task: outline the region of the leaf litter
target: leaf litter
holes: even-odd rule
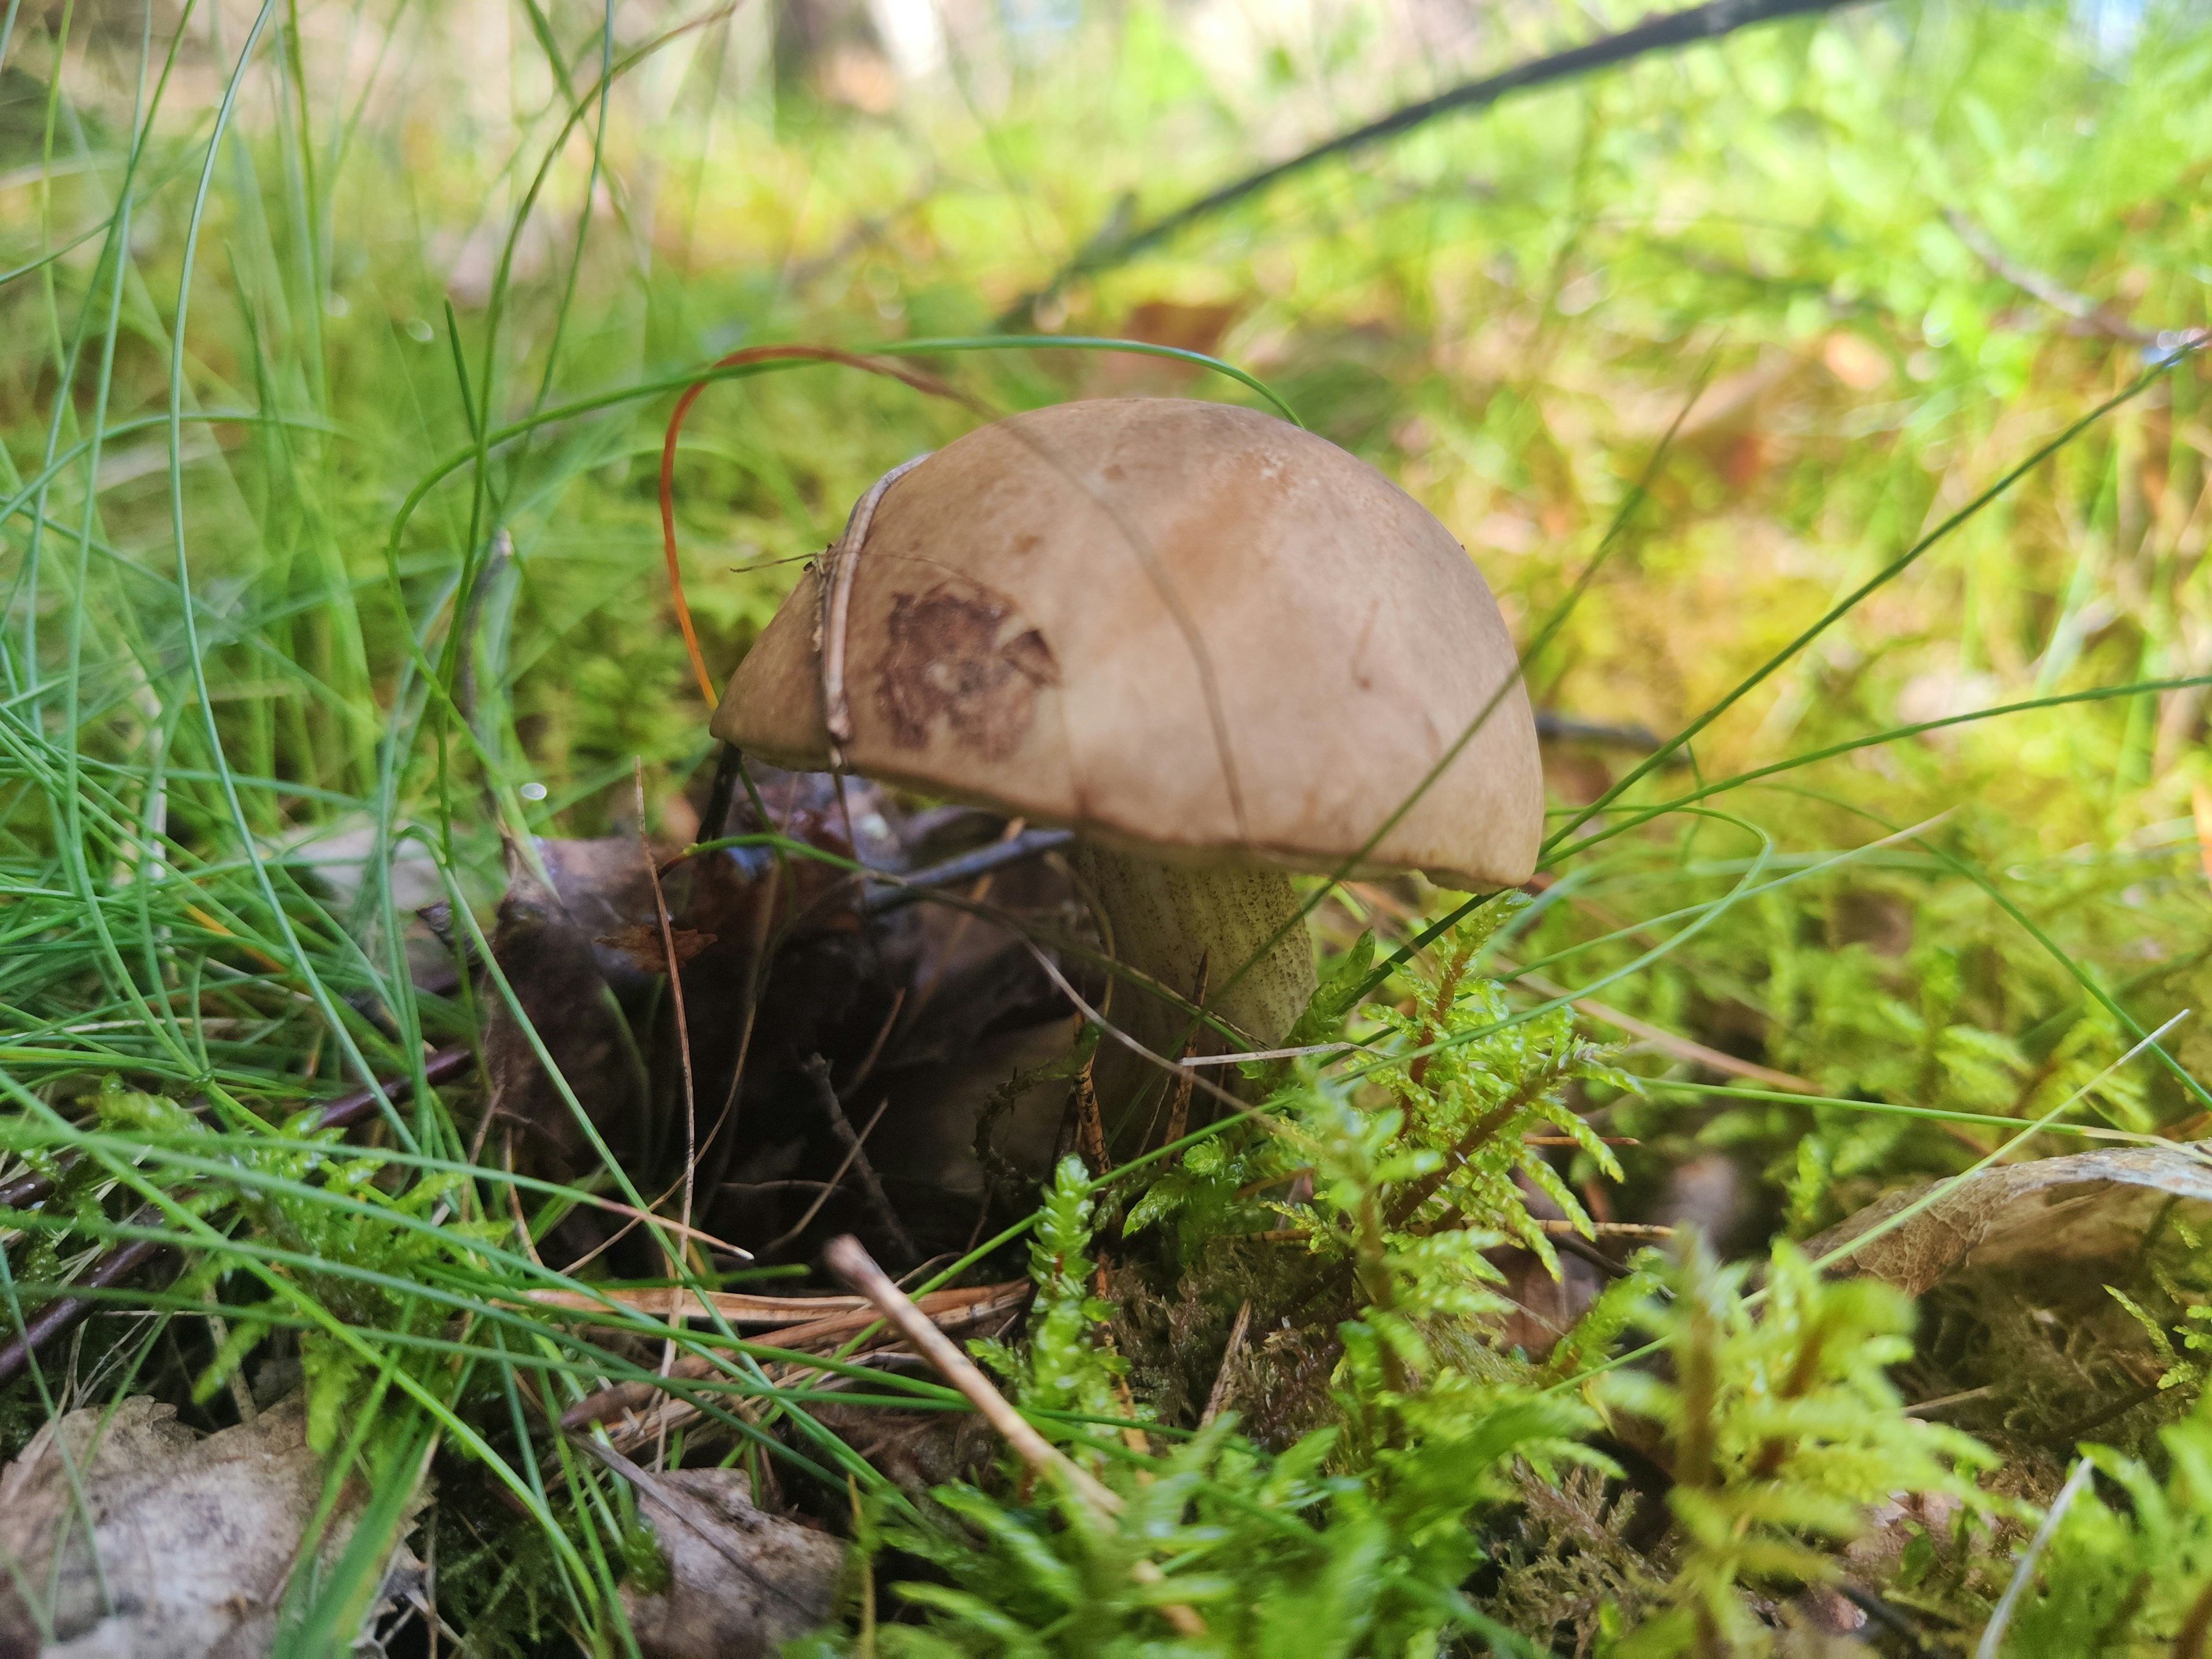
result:
[[[307,1443],[305,1411],[297,1398],[261,1412],[252,1420],[203,1437],[176,1419],[176,1407],[132,1395],[109,1408],[82,1407],[48,1423],[0,1474],[0,1555],[12,1569],[0,1589],[0,1651],[91,1659],[259,1659],[277,1638],[288,1587],[342,1553],[368,1498],[358,1479],[343,1481],[310,1560],[303,1544],[325,1496],[325,1462]],[[363,1623],[368,1627],[421,1595],[421,1566],[402,1546],[395,1549]],[[403,1534],[429,1497],[418,1491],[406,1502],[399,1530]]]

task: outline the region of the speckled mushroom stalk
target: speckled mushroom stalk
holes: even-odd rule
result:
[[[1312,993],[1311,950],[1286,871],[1329,871],[1357,854],[1360,876],[1417,870],[1460,889],[1518,883],[1533,869],[1541,829],[1542,787],[1534,725],[1504,619],[1467,553],[1427,511],[1360,460],[1287,422],[1237,407],[1177,399],[1089,400],[1017,416],[976,430],[869,491],[840,544],[802,580],[732,678],[712,731],[776,765],[851,770],[1078,832],[1077,863],[1119,962],[1190,999],[1205,979],[1206,1006],[1258,1048],[1279,1046]],[[1172,1060],[1190,1024],[1187,1012],[1125,984],[1112,999],[1115,1024]],[[1101,1103],[1126,1109],[1151,1067],[1101,1060]]]
[[[1311,943],[1292,884],[1285,872],[1263,867],[1188,868],[1080,842],[1073,862],[1097,909],[1114,959],[1189,1000],[1202,998],[1206,1009],[1260,1049],[1279,1046],[1309,1001],[1316,984]],[[1109,1015],[1115,1025],[1159,1056],[1179,1058],[1192,1022],[1185,1010],[1124,980],[1112,992]],[[1094,1070],[1102,1101],[1146,1097],[1163,1073],[1117,1045],[1103,1050]],[[1197,1052],[1219,1052],[1225,1047],[1217,1032],[1198,1034]],[[1209,1073],[1217,1081],[1235,1083],[1232,1072]]]

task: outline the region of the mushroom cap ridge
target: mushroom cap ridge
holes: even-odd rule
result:
[[[1106,844],[1176,861],[1332,871],[1360,849],[1478,718],[1481,726],[1443,773],[1360,861],[1360,875],[1418,870],[1462,890],[1526,881],[1541,841],[1543,789],[1534,726],[1509,633],[1483,578],[1447,529],[1373,468],[1322,439],[1255,410],[1194,400],[1134,398],[1073,402],[1006,418],[967,434],[896,480],[883,495],[854,567],[844,670],[853,733],[845,762],[854,772],[1074,829]],[[741,663],[711,724],[714,733],[781,767],[819,769],[830,763],[817,644],[818,570],[811,568]]]

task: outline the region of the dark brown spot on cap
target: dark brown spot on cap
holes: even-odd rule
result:
[[[921,593],[896,593],[886,628],[888,641],[877,684],[878,705],[890,726],[893,743],[901,749],[926,748],[939,721],[942,720],[955,741],[994,761],[1006,760],[1018,746],[1034,718],[1036,690],[1060,683],[1055,657],[1039,630],[1024,626],[1006,596],[973,582],[958,579],[942,581]]]

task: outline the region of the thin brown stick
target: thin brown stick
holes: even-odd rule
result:
[[[729,1085],[723,1106],[708,1137],[708,1145],[720,1146],[711,1187],[718,1189],[735,1152],[734,1130],[744,1072],[764,988],[763,981],[768,967],[775,915],[788,882],[795,908],[799,891],[782,850],[778,848],[766,895],[757,901],[755,924],[743,981],[742,1000],[743,1012]],[[774,826],[779,836],[787,836],[796,805],[796,782],[787,796],[783,823]],[[765,816],[766,802],[758,800],[758,810]]]
[[[501,1169],[510,1178],[506,1186],[511,1216],[515,1227],[518,1243],[534,1264],[543,1268],[544,1263],[532,1235],[526,1213],[521,1202],[520,1188],[511,1178],[515,1173],[514,1137],[511,1128],[502,1133]],[[490,1115],[488,1111],[485,1115],[488,1123]]]
[[[1109,1173],[1113,1167],[1105,1145],[1102,1113],[1093,1080],[1093,1058],[1085,1061],[1075,1080],[1079,1150],[1095,1178]]]
[[[934,952],[927,974],[915,991],[915,1006],[916,1016],[933,997],[945,967],[966,937],[978,914],[975,909],[964,908],[957,912],[951,927],[942,945]],[[981,905],[988,899],[996,872],[988,869],[976,878],[964,896],[970,905]],[[994,848],[1001,848],[1020,842],[1026,829],[1026,820],[1018,817],[1009,819]]]
[[[680,1219],[685,1238],[690,1236],[693,1213],[697,1156],[696,1096],[685,1004],[681,980],[681,962],[676,951],[672,921],[667,908],[658,867],[647,837],[641,757],[634,757],[634,785],[639,845],[650,884],[671,992],[684,1092],[686,1146]]]
[[[1401,1229],[1469,1158],[1528,1104],[1528,1091],[1524,1089],[1516,1091],[1476,1121],[1449,1152],[1441,1164],[1398,1195],[1384,1224],[1392,1231]]]
[[[957,1389],[1035,1473],[1048,1475],[1072,1491],[1103,1520],[1120,1513],[1124,1501],[1043,1438],[1005,1399],[959,1348],[890,1280],[856,1238],[848,1234],[830,1242],[823,1258],[830,1270],[872,1303],[907,1342]]]
[[[845,763],[845,746],[852,741],[853,729],[845,685],[844,668],[850,597],[857,568],[875,513],[883,495],[899,478],[929,458],[927,451],[889,470],[854,504],[843,532],[822,557],[814,572],[818,591],[818,611],[814,643],[818,662],[825,730],[829,735],[830,769],[842,773]]]
[[[773,1255],[799,1236],[816,1217],[854,1163],[864,1156],[864,1145],[890,1103],[887,1094],[858,1136],[848,1144],[843,1159],[827,1182],[814,1183],[819,1189],[815,1199],[796,1223],[764,1249],[763,1254]]]
[[[634,787],[639,846],[650,884],[672,1006],[684,1089],[685,1146],[680,1218],[683,1234],[680,1240],[663,1246],[672,1252],[673,1268],[680,1279],[689,1268],[697,1160],[696,1094],[681,968],[658,866],[647,835],[641,757],[634,757]],[[673,1334],[664,1342],[659,1370],[665,1376],[675,1362],[678,1346]],[[681,1329],[681,1316],[672,1309],[671,1326]],[[655,1463],[664,1462],[663,1449],[656,1448]]]
[[[1114,1024],[1081,996],[1048,954],[1024,934],[1020,940],[1051,981],[1085,1020],[1099,1028],[1102,1033],[1153,1066],[1167,1070],[1171,1076],[1192,1071],[1156,1053]],[[1229,1091],[1194,1074],[1194,1086],[1203,1090],[1231,1110],[1273,1130],[1279,1127]]]
[[[1240,1352],[1248,1334],[1253,1305],[1248,1297],[1241,1305],[1226,1345],[1200,1420],[1201,1428],[1212,1424],[1226,1403],[1231,1364]]]
[[[732,1325],[789,1328],[859,1315],[868,1323],[870,1302],[860,1296],[777,1297],[737,1291],[695,1292],[684,1288],[657,1288],[584,1291],[544,1289],[525,1291],[516,1304],[588,1314],[614,1310],[652,1319],[665,1318],[672,1308],[690,1307],[691,1317],[705,1317],[709,1311]],[[1004,1285],[978,1290],[955,1290],[929,1293],[921,1299],[926,1312],[933,1313],[967,1306],[1005,1291]]]
[[[2204,1659],[2209,1633],[2212,1635],[2212,1581],[2209,1581],[2191,1603],[2177,1632],[2172,1649],[2173,1659]]]
[[[909,1263],[919,1259],[921,1255],[890,1203],[859,1135],[854,1129],[831,1082],[830,1066],[819,1054],[811,1055],[801,1068],[813,1087],[836,1136],[846,1149],[848,1161],[859,1180],[867,1200],[895,1245]]]
[[[857,1094],[878,1062],[908,996],[908,988],[902,985],[894,993],[889,1011],[856,1071],[845,1085],[842,1093],[848,1097]]]
[[[809,1621],[817,1616],[815,1610],[759,1567],[737,1543],[732,1529],[708,1516],[700,1500],[680,1490],[665,1486],[657,1475],[647,1472],[601,1440],[586,1435],[575,1437],[575,1443],[641,1492],[653,1498],[663,1511],[703,1541],[740,1576]]]
[[[1186,1063],[1170,1085],[1170,1102],[1163,1144],[1178,1141],[1186,1132],[1194,1073]],[[1203,1010],[1207,999],[1210,974],[1210,952],[1201,952],[1193,999],[1194,1004]],[[1203,1022],[1194,1020],[1185,1041],[1182,1059],[1187,1062],[1194,1055]]]
[[[1948,227],[1998,277],[2074,320],[2082,330],[2146,346],[2170,343],[2159,332],[2132,325],[2100,302],[2069,289],[2045,274],[2011,258],[1986,230],[1956,209],[1946,208],[1942,216]]]
[[[686,1229],[657,1213],[657,1206],[676,1194],[678,1184],[672,1184],[653,1203],[653,1208],[642,1211],[630,1206],[589,1194],[573,1194],[573,1201],[626,1218],[623,1226],[560,1270],[564,1275],[572,1276],[640,1225],[649,1223],[658,1229],[673,1231],[678,1239],[686,1243],[695,1240],[743,1261],[754,1260],[753,1253],[696,1228]]]

